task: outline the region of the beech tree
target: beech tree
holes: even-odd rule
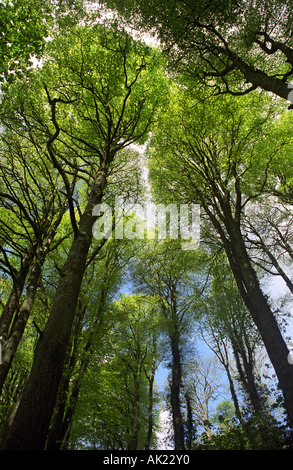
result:
[[[212,414],[214,405],[212,404],[220,397],[222,390],[221,375],[219,372],[219,365],[215,358],[198,358],[198,359],[191,361],[188,365],[187,373],[185,374],[184,381],[185,387],[188,391],[188,394],[190,398],[193,421],[196,428],[204,429],[207,438],[210,438],[212,434]]]
[[[277,120],[275,129],[272,120],[269,128],[270,110],[265,117],[260,111],[259,102],[261,97],[250,94],[237,103],[234,98],[217,101],[205,102],[202,107],[188,90],[184,92],[185,98],[176,101],[174,92],[173,100],[174,108],[165,120],[168,124],[168,130],[163,131],[164,125],[162,121],[157,137],[153,139],[151,173],[159,195],[163,198],[163,191],[168,192],[168,198],[172,197],[176,186],[176,194],[182,194],[185,201],[200,202],[203,210],[213,225],[225,250],[240,293],[259,331],[278,378],[284,397],[289,420],[292,422],[292,369],[287,359],[289,351],[268,301],[261,288],[244,240],[242,220],[248,206],[265,194],[270,164],[277,156],[280,149],[288,142],[282,133]],[[254,99],[257,99],[257,107],[254,107]],[[164,161],[158,156],[164,154]],[[172,194],[169,184],[172,180]],[[216,106],[221,102],[221,109]],[[178,167],[182,171],[178,175]],[[176,133],[171,130],[176,128]]]
[[[127,260],[127,251],[124,246],[116,241],[108,241],[93,260],[88,259],[89,264],[86,270],[83,285],[79,297],[76,316],[74,322],[70,341],[56,403],[46,443],[46,450],[66,449],[71,443],[71,431],[74,426],[74,418],[80,396],[83,392],[83,382],[88,370],[105,351],[104,343],[108,341],[104,337],[107,333],[107,313],[119,289],[123,275],[123,269]],[[99,347],[100,342],[104,347]]]
[[[290,82],[293,72],[292,21],[292,4],[290,0],[276,0],[272,1],[262,0],[254,1],[220,2],[216,0],[212,1],[195,2],[191,0],[169,0],[162,2],[158,0],[147,1],[143,0],[105,0],[105,4],[116,9],[135,26],[157,35],[168,53],[176,71],[180,70],[191,79],[189,83],[191,87],[195,86],[194,80],[198,80],[217,94],[229,93],[233,95],[242,95],[259,88],[275,94],[283,99],[291,101],[289,95],[292,88]]]
[[[202,265],[204,256],[201,252],[182,250],[180,240],[169,240],[154,246],[154,242],[147,242],[142,251],[137,253],[131,268],[133,280],[138,292],[152,295],[157,297],[162,310],[165,334],[168,339],[171,359],[169,365],[171,370],[170,389],[170,398],[173,422],[175,449],[183,449],[185,445],[184,426],[182,408],[183,369],[186,360],[185,355],[188,348],[188,337],[192,330],[192,325],[195,318],[193,311],[195,300],[200,293],[205,281],[205,275],[201,273],[197,279],[197,273]]]
[[[269,422],[270,414],[268,407],[268,391],[262,382],[261,376],[257,367],[257,359],[262,347],[260,335],[252,321],[238,290],[232,274],[229,270],[227,264],[225,270],[225,260],[221,256],[213,271],[213,279],[207,295],[202,300],[201,307],[204,312],[204,319],[201,327],[203,336],[206,342],[215,353],[221,363],[224,367],[227,374],[231,395],[239,422],[243,423],[244,414],[249,414],[261,416]],[[245,405],[241,407],[237,394],[239,387],[245,397]]]
[[[102,2],[14,1],[0,3],[2,31],[0,38],[1,65],[0,136],[0,327],[1,449],[149,449],[156,444],[157,405],[156,376],[159,361],[170,371],[166,398],[172,417],[175,449],[212,448],[256,448],[286,446],[283,425],[272,420],[258,372],[261,363],[255,349],[265,347],[278,388],[276,405],[288,416],[287,428],[293,425],[293,371],[284,327],[292,292],[292,105],[292,0],[221,2],[214,0],[201,2],[165,0],[106,0]],[[213,351],[225,368],[239,424],[227,421],[222,407],[223,426],[212,427],[208,407],[218,393],[194,356],[202,312],[213,336]],[[114,208],[117,197],[125,202],[144,204],[147,213],[149,202],[176,206],[181,239],[173,240],[171,215],[166,217],[166,231],[153,230],[149,220],[141,220]],[[184,243],[182,205],[200,204],[200,243],[197,247]],[[270,283],[277,278],[287,288],[285,300],[270,297]],[[248,421],[235,386],[235,376],[250,406]],[[208,442],[197,442],[195,416],[209,435]],[[201,394],[201,373],[207,388]],[[110,218],[106,220],[108,206],[113,210]],[[123,296],[124,288],[133,295]]]
[[[43,449],[54,408],[80,289],[92,240],[93,208],[101,202],[107,183],[108,173],[116,154],[134,142],[142,142],[146,139],[158,105],[158,100],[163,94],[161,72],[157,72],[154,53],[142,43],[135,43],[127,33],[97,25],[89,29],[77,28],[69,37],[57,39],[51,46],[51,54],[42,70],[42,79],[38,74],[33,82],[25,84],[30,118],[28,133],[32,127],[46,144],[48,157],[62,177],[69,200],[69,208],[74,235],[69,253],[60,275],[59,283],[49,318],[38,345],[29,378],[23,391],[21,400],[11,422],[2,434],[1,448]],[[88,199],[77,222],[72,192],[72,179],[76,179],[76,174],[88,180]],[[38,103],[29,104],[32,89],[38,93]],[[20,94],[24,97],[24,87]]]

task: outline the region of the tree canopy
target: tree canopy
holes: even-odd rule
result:
[[[173,449],[177,451],[279,449],[292,448],[293,412],[293,372],[290,351],[292,328],[292,187],[292,97],[293,84],[292,5],[290,0],[219,1],[106,0],[102,2],[18,2],[0,1],[1,14],[0,189],[0,444],[1,450],[148,450]]]

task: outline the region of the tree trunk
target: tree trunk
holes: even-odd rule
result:
[[[177,335],[175,334],[171,341],[172,359],[173,357],[172,370],[171,395],[171,405],[173,421],[174,432],[175,450],[184,450],[184,431],[181,407],[180,392],[182,381],[181,366],[181,362],[179,346]]]
[[[288,361],[288,357],[289,351],[283,338],[276,320],[265,296],[262,291],[255,273],[253,269],[242,240],[239,240],[236,249],[238,264],[233,263],[235,278],[238,285],[243,292],[243,300],[248,308],[262,338],[269,357],[276,372],[284,398],[290,424],[293,428],[293,367]]]
[[[255,324],[261,336],[267,352],[278,378],[279,384],[284,396],[285,406],[290,424],[293,428],[293,367],[288,361],[288,357],[289,351],[280,331],[278,324],[266,298],[262,290],[248,254],[241,234],[240,228],[235,223],[232,227],[227,224],[225,225],[230,236],[230,240],[227,245],[227,238],[225,242],[226,251],[230,265],[243,300],[250,313]],[[230,245],[229,249],[226,248]]]
[[[248,354],[246,350],[241,335],[239,338],[236,330],[233,330],[233,336],[231,339],[232,346],[239,376],[241,382],[244,390],[250,402],[253,413],[258,413],[262,411],[262,402],[256,387],[255,379],[253,371],[253,364],[252,351],[249,352],[250,346],[249,344],[246,344]]]
[[[256,274],[254,270],[243,239],[240,226],[240,219],[239,206],[241,206],[241,196],[238,194],[238,206],[236,203],[236,210],[237,216],[233,218],[230,205],[224,199],[217,194],[221,206],[222,212],[221,219],[226,227],[224,229],[218,219],[210,209],[203,195],[201,195],[202,204],[211,221],[221,238],[236,282],[240,293],[247,308],[260,334],[272,365],[276,373],[284,399],[284,405],[287,413],[290,426],[293,427],[293,368],[288,359],[289,351],[280,331],[278,324],[266,298],[261,288]]]
[[[134,376],[134,387],[135,391],[134,396],[133,419],[132,421],[130,441],[129,440],[128,450],[137,450],[138,444],[139,433],[141,424],[140,409],[140,385],[138,377],[135,373]]]
[[[97,335],[105,304],[109,290],[109,284],[107,281],[110,269],[109,268],[110,262],[108,262],[106,270],[103,277],[99,303],[93,323],[89,326],[89,336],[78,358],[75,346],[68,361],[68,371],[63,375],[58,394],[58,397],[48,435],[45,448],[47,450],[55,450],[66,449],[68,442],[70,431],[75,410],[78,402],[82,381],[90,362],[90,355],[89,353],[92,348]],[[82,302],[78,314],[78,325],[75,329],[76,338],[72,341],[76,344],[82,328],[82,321],[86,312],[86,307],[82,307]],[[78,359],[80,363],[78,374],[72,375]],[[101,242],[95,250],[95,257],[105,244]],[[70,392],[70,399],[66,399],[69,390]],[[91,260],[95,259],[91,257]]]
[[[192,441],[193,431],[192,411],[192,410],[190,397],[187,392],[185,395],[186,400],[187,414],[187,450],[191,450]]]
[[[37,244],[32,244],[29,248],[27,254],[22,261],[21,266],[14,279],[14,284],[8,300],[5,305],[3,309],[0,321],[0,337],[2,338],[2,342],[6,340],[12,322],[15,314],[19,307],[19,301],[23,291],[25,283],[28,273],[36,252]]]
[[[66,405],[68,390],[69,392],[70,377],[63,375],[60,386],[58,392],[58,398],[53,413],[50,426],[47,437],[45,446],[45,450],[59,450],[62,442],[62,428],[64,420],[65,409]]]
[[[229,384],[229,387],[231,395],[235,409],[235,413],[240,423],[243,424],[243,420],[239,405],[239,403],[233,380],[230,371],[229,366],[228,364],[224,364]]]
[[[34,361],[18,407],[11,423],[2,433],[0,447],[2,449],[44,450],[48,431],[57,396],[73,322],[89,249],[91,244],[93,220],[92,211],[95,205],[100,203],[106,183],[106,165],[104,165],[96,176],[86,208],[80,219],[79,229],[75,234],[68,257],[62,270],[54,301],[46,327],[36,349]]]
[[[155,375],[156,366],[155,365],[155,359],[153,359],[151,375],[149,378],[146,373],[149,385],[149,390],[148,397],[149,395],[148,408],[148,429],[145,444],[145,450],[149,450],[150,448],[151,441],[153,430],[153,390]]]
[[[270,76],[265,72],[243,61],[237,54],[223,48],[219,47],[219,52],[223,53],[231,59],[236,67],[243,75],[247,83],[253,84],[255,88],[259,87],[266,91],[271,92],[282,98],[288,100],[289,91],[287,83],[283,80],[274,76]]]

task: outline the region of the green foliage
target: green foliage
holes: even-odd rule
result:
[[[67,28],[78,20],[82,14],[82,2],[69,0],[59,2],[55,2],[51,0],[42,1],[38,0],[26,1],[28,0],[2,0],[0,4],[0,29],[1,33],[0,50],[0,81],[9,84],[18,77],[25,76],[32,67],[35,60],[40,60],[43,56],[46,44],[53,30],[59,27]]]
[[[262,413],[240,406],[243,417],[227,398],[219,404],[213,417],[207,405],[205,417],[194,416],[202,375],[207,402],[218,399],[218,378],[205,375],[201,363],[192,360],[197,329],[208,331],[216,342],[212,345],[218,357],[228,351],[223,364],[230,373],[232,357],[249,367],[254,383],[259,386],[257,348],[262,347],[260,333],[252,323],[223,251],[223,239],[232,246],[228,223],[236,222],[251,261],[263,274],[272,271],[265,255],[256,254],[250,244],[254,228],[266,232],[265,247],[274,249],[275,258],[290,267],[291,247],[290,205],[292,201],[292,113],[286,109],[287,103],[261,92],[260,88],[286,99],[283,91],[292,75],[292,1],[212,1],[196,2],[111,0],[100,3],[114,7],[141,30],[158,33],[161,44],[151,47],[124,28],[122,18],[102,21],[100,14],[89,16],[83,11],[82,2],[17,1],[0,3],[0,75],[3,82],[1,99],[0,172],[0,275],[1,312],[12,293],[19,295],[8,329],[12,333],[26,290],[16,292],[17,278],[30,248],[41,247],[66,199],[68,205],[44,263],[36,288],[32,312],[3,388],[0,405],[3,426],[19,397],[32,363],[37,342],[41,340],[65,261],[94,181],[102,163],[107,162],[108,184],[103,193],[103,202],[114,205],[116,195],[142,204],[150,198],[157,203],[201,203],[201,246],[196,250],[183,250],[182,239],[158,239],[156,231],[152,240],[94,240],[88,255],[57,402],[50,429],[53,445],[73,449],[142,449],[156,442],[161,397],[156,386],[155,375],[161,362],[173,371],[169,376],[171,393],[177,375],[179,404],[183,410],[188,397],[191,401],[185,425],[193,449],[283,449],[286,442],[285,429],[270,416],[265,406],[269,392],[266,388],[256,401]],[[277,229],[283,222],[282,231],[267,232],[268,212],[280,200]],[[236,395],[245,389],[245,374],[238,370]],[[200,421],[205,433],[195,437],[195,425]],[[23,283],[25,288],[34,269],[32,261]],[[42,60],[37,68],[32,67],[32,57]],[[124,285],[136,294],[122,295]],[[144,180],[144,165],[149,169],[149,181]],[[285,404],[277,401],[275,407],[277,412]]]
[[[229,401],[221,401],[217,406],[216,412],[213,418],[215,424],[219,426],[222,430],[229,428],[229,425],[233,418],[235,418],[235,408],[233,404]]]
[[[26,330],[25,334],[20,343],[14,359],[13,366],[10,370],[7,377],[1,394],[0,407],[0,430],[2,430],[21,395],[21,391],[28,376],[32,362],[35,348],[39,339],[39,335],[31,321]]]
[[[103,3],[117,9],[124,19],[139,28],[157,34],[168,56],[173,72],[177,73],[181,71],[187,78],[189,86],[195,87],[200,83],[214,94],[230,93],[235,96],[248,93],[258,87],[271,92],[288,101],[288,89],[287,84],[292,76],[292,67],[293,63],[291,27],[292,23],[292,2],[288,0],[277,0],[270,2],[265,0],[251,1],[231,1],[219,2],[218,0],[199,2],[190,1],[180,2],[169,0],[162,2],[158,0],[130,0],[126,2],[119,0],[105,0]]]
[[[232,204],[236,199],[235,189],[239,189],[248,200],[263,196],[274,185],[278,183],[277,173],[272,170],[277,165],[288,160],[293,139],[287,133],[290,127],[282,125],[283,116],[278,119],[279,110],[266,99],[258,94],[240,98],[222,97],[201,103],[199,97],[188,91],[183,91],[179,88],[173,92],[173,99],[170,103],[168,112],[161,121],[159,129],[150,145],[150,176],[159,198],[172,193],[174,201],[179,193],[185,200],[196,200],[201,195],[209,202],[212,189],[215,195],[220,191],[229,192]],[[178,164],[183,170],[178,174]],[[262,100],[264,106],[259,106]],[[290,122],[293,118],[288,115]],[[189,179],[190,185],[185,184]],[[243,197],[243,208],[245,202]]]
[[[193,450],[283,450],[288,448],[286,430],[274,422],[265,422],[262,416],[252,418],[241,425],[233,423],[232,414],[232,408],[225,405],[225,416],[222,414],[215,416],[219,420],[220,418],[220,430],[214,434],[209,438],[202,436],[202,442],[195,446]],[[230,417],[226,414],[228,408]]]
[[[98,338],[99,344],[104,343],[103,352],[97,345],[84,381],[82,392],[75,418],[71,439],[76,441],[78,446],[83,446],[82,442],[86,442],[86,446],[103,449],[128,449],[133,439],[136,439],[136,448],[140,449],[144,448],[148,426],[149,390],[150,384],[146,377],[151,377],[151,369],[153,365],[158,366],[159,362],[158,338],[159,330],[158,318],[156,312],[156,304],[151,298],[140,296],[131,296],[125,295],[114,301],[104,315],[103,324],[104,336]],[[153,404],[154,426],[157,418],[156,408],[158,397],[156,390],[154,390]]]
[[[1,62],[0,73],[1,79],[9,80],[11,78],[10,74],[19,74],[26,67],[32,64],[31,59],[33,54],[39,59],[44,48],[46,34],[47,36],[48,26],[43,20],[42,15],[41,3],[47,10],[47,5],[42,2],[15,1],[11,2],[6,0],[0,4],[0,27],[1,33],[0,52]]]

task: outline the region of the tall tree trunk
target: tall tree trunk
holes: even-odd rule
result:
[[[107,268],[105,271],[101,288],[99,303],[93,323],[89,327],[89,333],[88,338],[82,350],[81,356],[77,356],[75,346],[68,361],[68,370],[63,375],[58,394],[57,402],[54,411],[45,447],[46,450],[55,450],[66,449],[69,437],[75,409],[77,405],[83,378],[90,363],[90,351],[93,347],[94,341],[98,333],[101,320],[110,287],[110,283],[107,281],[111,268],[111,254],[106,264]],[[75,337],[74,344],[78,345],[78,337],[82,328],[82,320],[87,310],[81,304],[79,309],[77,326],[75,328]],[[105,243],[100,243],[94,252],[95,257],[103,247]],[[80,363],[78,374],[72,375],[78,359]],[[70,397],[68,401],[68,390],[70,393]],[[95,259],[91,256],[91,263]],[[89,266],[89,258],[86,265]]]
[[[131,429],[130,442],[129,440],[128,450],[137,450],[138,444],[139,433],[141,424],[140,409],[140,377],[141,376],[136,373],[134,373],[134,398],[133,417]]]
[[[231,340],[233,350],[237,368],[240,380],[242,384],[244,390],[250,402],[251,406],[253,412],[258,413],[262,411],[262,402],[256,387],[255,379],[253,371],[253,363],[252,352],[247,352],[241,337],[238,337],[237,331],[234,330]],[[248,350],[250,348],[249,344],[246,345]]]
[[[44,450],[48,431],[57,396],[73,322],[89,249],[91,244],[93,220],[92,212],[95,205],[100,203],[106,183],[107,168],[103,164],[95,179],[86,208],[80,219],[79,228],[75,233],[69,254],[61,273],[55,297],[48,321],[36,349],[34,361],[26,384],[22,393],[21,399],[12,421],[4,430],[1,437],[0,449]]]
[[[171,340],[172,360],[172,370],[171,393],[171,405],[173,422],[174,432],[175,450],[184,450],[184,431],[182,415],[181,408],[180,391],[182,383],[181,361],[179,345],[178,336],[175,332],[175,334]]]
[[[216,334],[215,335],[212,329],[212,333],[216,346],[217,344],[217,350],[211,349],[215,353],[220,362],[223,366],[226,372],[229,384],[230,391],[232,400],[235,408],[235,413],[240,423],[243,424],[243,420],[236,391],[230,369],[231,369],[230,364],[229,356],[225,342],[225,341],[219,339]]]
[[[145,450],[149,450],[153,431],[153,393],[154,375],[152,375],[149,380],[149,389],[148,416],[148,427],[147,434],[145,442],[145,447],[144,445]]]
[[[154,356],[152,363],[151,371],[151,375],[149,376],[145,369],[145,374],[147,378],[149,384],[148,397],[149,398],[148,405],[148,429],[146,438],[145,443],[145,450],[149,450],[150,448],[151,441],[153,430],[153,398],[155,373],[157,368],[156,361],[156,357]],[[156,339],[154,336],[153,339],[154,348],[156,348]]]
[[[239,403],[233,379],[231,375],[230,369],[228,364],[224,364],[229,384],[229,387],[231,395],[235,409],[235,413],[240,423],[243,424],[243,420],[241,412],[239,405]]]
[[[260,333],[269,357],[277,375],[284,398],[285,406],[288,416],[290,424],[293,428],[293,367],[288,361],[288,357],[289,351],[281,333],[277,322],[265,296],[262,291],[246,250],[242,240],[239,235],[237,245],[234,249],[237,256],[235,259],[238,263],[233,262],[233,270],[236,281],[242,294],[243,299]]]
[[[225,225],[225,230],[215,216],[209,209],[204,199],[202,199],[202,203],[214,226],[220,235],[223,242],[230,266],[237,284],[240,293],[262,338],[265,347],[273,367],[276,373],[283,396],[290,426],[293,427],[293,368],[288,359],[289,350],[280,331],[277,321],[261,288],[256,274],[254,270],[243,239],[240,226],[239,218],[233,218],[230,208],[222,198],[221,203],[223,211],[222,219]]]
[[[53,413],[50,426],[47,437],[45,446],[45,450],[59,450],[62,442],[62,437],[61,433],[64,417],[68,392],[70,383],[70,378],[67,374],[63,374],[62,378],[58,392],[58,398]]]
[[[191,401],[190,397],[188,393],[186,393],[185,396],[186,400],[187,416],[187,450],[191,450],[192,441],[193,429],[192,412]]]

